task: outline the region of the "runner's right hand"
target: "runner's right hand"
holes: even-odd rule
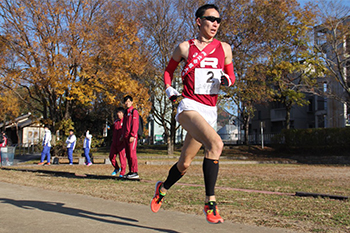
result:
[[[166,93],[169,99],[173,102],[175,102],[178,96],[180,96],[180,94],[177,90],[170,86],[166,89]]]

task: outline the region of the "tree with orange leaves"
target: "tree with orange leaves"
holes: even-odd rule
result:
[[[51,119],[54,125],[60,121],[70,119],[77,106],[91,106],[98,101],[102,101],[110,105],[115,104],[116,95],[132,94],[137,101],[136,105],[141,107],[143,112],[147,114],[150,108],[148,101],[148,91],[136,78],[141,75],[145,64],[139,52],[140,42],[136,35],[137,29],[135,24],[127,20],[120,12],[120,3],[100,0],[40,1],[36,0],[20,1],[5,0],[0,3],[1,27],[1,33],[5,39],[4,43],[13,56],[13,64],[7,63],[0,71],[8,80],[7,88],[10,88],[20,96],[23,101],[34,104],[45,119]],[[20,86],[25,93],[17,91]]]

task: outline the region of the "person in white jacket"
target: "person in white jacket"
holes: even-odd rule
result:
[[[43,165],[46,163],[44,162],[46,155],[47,157],[47,165],[48,165],[52,164],[50,162],[51,155],[50,157],[51,141],[51,131],[50,131],[48,126],[46,124],[44,127],[44,132],[45,132],[42,144],[43,145],[43,149],[41,155],[41,159],[40,163],[37,164],[39,165]]]
[[[69,162],[69,165],[73,165],[73,151],[75,147],[76,143],[76,136],[74,134],[74,130],[70,129],[69,132],[69,136],[66,141],[67,146],[67,150]]]
[[[84,163],[88,166],[91,166],[92,164],[89,154],[91,146],[91,140],[92,136],[89,132],[89,130],[87,130],[86,133],[83,145],[85,158],[86,158],[86,163]]]

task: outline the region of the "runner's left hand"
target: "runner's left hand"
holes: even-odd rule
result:
[[[228,75],[222,72],[221,73],[221,85],[225,86],[229,86],[231,85],[231,81]]]

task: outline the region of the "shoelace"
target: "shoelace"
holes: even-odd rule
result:
[[[216,210],[217,210],[216,206],[216,202],[209,202],[208,204],[209,208],[208,212],[209,211],[214,213],[214,216],[216,216]]]
[[[158,201],[157,199],[157,204],[159,204],[162,200],[164,197],[164,196],[159,194]]]
[[[159,193],[158,196],[157,204],[159,204],[161,202],[165,195],[162,195],[161,193],[160,186],[158,192]]]

